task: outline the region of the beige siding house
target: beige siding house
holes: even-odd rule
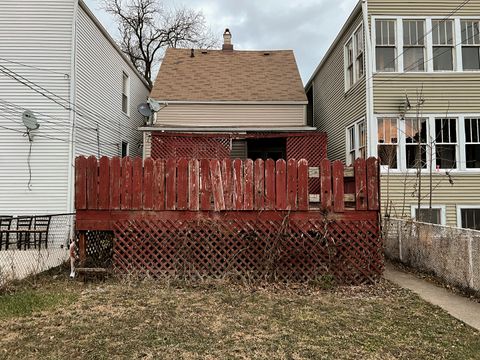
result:
[[[299,143],[305,140],[305,149],[315,143],[314,136],[322,137],[325,144],[324,134],[320,135],[316,128],[307,123],[307,99],[300,76],[293,51],[287,50],[243,51],[235,50],[231,42],[231,35],[227,28],[224,34],[224,43],[221,50],[185,49],[168,49],[160,69],[150,96],[150,104],[155,104],[157,109],[148,127],[141,128],[144,132],[144,156],[158,158],[176,157],[219,158],[229,157],[272,158],[285,158],[293,154],[295,149],[304,148]]]
[[[329,158],[344,160],[348,165],[359,156],[380,156],[382,164],[382,205],[384,214],[399,217],[419,217],[424,220],[454,226],[480,229],[480,2],[459,0],[437,1],[364,0],[359,2],[324,58],[313,74],[305,87],[311,103],[314,124],[329,135]]]

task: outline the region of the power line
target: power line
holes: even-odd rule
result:
[[[93,111],[75,104],[64,98],[48,90],[8,68],[3,65],[0,65],[0,71],[11,78],[36,92],[50,100],[54,102],[58,105],[69,111],[73,111],[78,115],[82,117],[95,123],[99,120],[97,118],[104,119],[107,123],[111,120],[104,116]],[[133,127],[121,124],[118,124],[118,126],[130,130],[138,131],[137,127]],[[111,127],[104,124],[103,126],[107,128],[120,134],[119,130]],[[84,111],[91,113],[95,118],[79,112],[79,110]],[[68,106],[63,104],[53,97],[57,98],[68,104]],[[128,133],[127,136],[132,137]],[[77,108],[80,110],[75,109]]]
[[[63,73],[52,70],[51,69],[43,68],[27,64],[17,61],[4,58],[0,57],[0,60],[10,63],[18,65],[29,68],[35,69],[39,71],[48,72],[54,74],[56,74],[62,76],[66,79],[69,79],[70,77],[71,76],[67,73]]]
[[[97,145],[97,142],[92,142],[73,140],[69,140],[56,137],[42,134],[36,134],[33,136],[37,137],[44,138],[52,140],[59,141],[67,143],[72,143],[88,145]],[[0,125],[0,129],[1,128],[22,134],[22,135],[25,134],[25,131],[20,130],[4,126],[5,125]],[[113,146],[118,146],[121,144],[119,143],[102,143],[101,141],[100,145]],[[0,113],[0,117],[2,117],[15,123],[16,122],[12,120],[5,116],[1,114]]]

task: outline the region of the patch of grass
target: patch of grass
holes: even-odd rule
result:
[[[0,296],[0,319],[4,319],[14,317],[20,317],[29,316],[37,312],[46,310],[74,301],[76,295],[60,292],[56,293],[48,292],[45,293],[32,290],[24,290],[22,291],[16,292]]]
[[[338,288],[327,290],[303,287],[243,287],[224,283],[186,284],[163,284],[151,281],[142,281],[127,283],[110,280],[100,284],[87,284],[50,279],[38,282],[33,289],[26,286],[13,296],[28,298],[22,306],[28,309],[40,299],[45,304],[42,309],[24,310],[0,319],[0,358],[13,359],[58,359],[67,357],[71,359],[234,359],[239,358],[274,359],[478,359],[480,355],[480,334],[456,320],[440,309],[425,302],[413,294],[384,281],[374,286]],[[0,298],[0,306],[11,301]]]

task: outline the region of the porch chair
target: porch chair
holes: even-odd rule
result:
[[[10,234],[9,232],[12,221],[13,216],[4,216],[0,215],[0,250],[2,250],[2,248],[5,238],[5,250],[8,250],[9,244]]]
[[[51,216],[42,216],[38,217],[35,217],[34,220],[34,234],[33,232],[34,240],[34,247],[36,248],[38,242],[38,248],[41,249],[42,244],[42,240],[45,244],[45,248],[48,248],[48,236],[51,219]]]
[[[22,244],[24,245],[24,249],[30,248],[30,239],[31,233],[30,233],[32,222],[32,217],[19,217],[15,220],[17,220],[17,227],[16,225],[17,233],[16,232],[17,240],[17,248],[21,250]]]

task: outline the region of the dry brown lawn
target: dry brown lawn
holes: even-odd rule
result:
[[[424,302],[416,296],[385,281],[373,286],[326,290],[302,287],[243,286],[217,282],[191,284],[148,281],[109,280],[104,283],[84,283],[68,280],[65,274],[55,275],[51,272],[36,279],[30,279],[14,286],[0,296],[0,358],[9,359],[436,359],[480,359],[480,334],[439,309]]]

